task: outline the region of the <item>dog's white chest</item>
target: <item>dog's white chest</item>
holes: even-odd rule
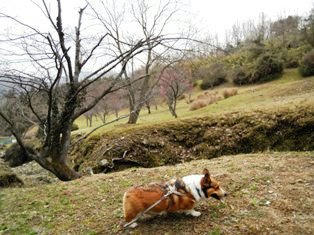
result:
[[[198,201],[203,198],[205,198],[205,195],[202,190],[201,185],[200,183],[203,176],[204,175],[190,175],[182,178],[186,186],[190,191],[194,197],[196,201]]]

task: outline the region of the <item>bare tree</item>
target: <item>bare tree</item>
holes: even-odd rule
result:
[[[120,77],[125,71],[129,60],[142,52],[147,45],[155,45],[161,35],[147,37],[141,40],[137,40],[132,43],[128,42],[128,48],[118,55],[110,53],[113,42],[122,42],[112,31],[106,30],[100,35],[88,36],[87,30],[89,25],[83,25],[84,12],[88,10],[88,5],[80,9],[78,13],[78,19],[74,35],[64,25],[61,0],[56,0],[55,11],[51,10],[46,1],[42,0],[40,4],[35,2],[47,19],[51,27],[48,31],[42,31],[36,26],[32,26],[16,18],[3,13],[0,14],[2,20],[9,20],[18,26],[24,28],[23,34],[18,36],[12,33],[6,40],[0,41],[9,45],[13,57],[7,57],[8,65],[1,68],[0,83],[12,87],[19,92],[19,96],[26,95],[30,97],[27,101],[28,108],[36,118],[36,122],[44,128],[44,135],[42,139],[42,145],[36,154],[32,154],[27,151],[20,133],[17,129],[17,123],[10,119],[1,107],[0,116],[9,126],[12,133],[16,138],[24,153],[57,176],[61,180],[68,181],[81,176],[69,166],[67,160],[71,137],[71,127],[75,119],[95,107],[99,101],[109,94],[123,87]],[[93,98],[87,105],[82,105],[86,98],[87,91],[90,86],[108,74],[114,72],[115,75],[98,95]],[[40,111],[34,105],[33,94],[42,94],[42,101],[45,105],[45,109]],[[20,63],[14,63],[18,56]],[[45,115],[39,115],[42,111]]]
[[[178,98],[184,94],[187,91],[192,89],[192,85],[190,81],[189,80],[190,74],[181,67],[177,66],[172,66],[172,67],[162,70],[159,76],[160,76],[160,83],[159,81],[160,91],[161,95],[165,97],[170,113],[176,118],[178,117],[176,112],[177,102]]]
[[[131,4],[130,9],[131,14],[127,16],[132,18],[134,27],[145,40],[145,52],[139,57],[133,57],[131,62],[122,74],[125,81],[128,93],[130,113],[128,123],[133,124],[137,122],[141,109],[145,106],[149,108],[149,101],[153,92],[154,88],[158,82],[153,81],[154,65],[164,56],[171,51],[172,47],[179,39],[177,38],[169,38],[165,37],[166,32],[166,28],[176,13],[176,1],[170,0],[164,1],[160,1],[156,9],[145,0],[137,0]],[[95,15],[102,23],[106,30],[111,32],[116,38],[115,45],[117,54],[122,55],[129,49],[129,45],[121,41],[122,38],[130,43],[134,42],[134,37],[126,36],[121,32],[121,25],[126,13],[125,11],[120,11],[115,7],[109,10],[104,4],[103,8],[107,14],[105,16],[98,14],[96,10],[94,10]],[[144,78],[137,82],[133,82],[140,78]],[[157,38],[160,40],[151,40],[151,38]]]

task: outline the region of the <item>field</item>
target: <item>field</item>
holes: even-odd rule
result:
[[[200,160],[174,166],[167,166],[150,169],[132,168],[124,171],[107,174],[99,174],[66,183],[59,183],[29,188],[13,188],[5,189],[0,192],[0,231],[5,234],[127,234],[131,231],[131,234],[272,234],[314,234],[314,192],[313,188],[314,166],[314,152],[292,152],[284,153],[268,152],[266,153],[231,156],[226,156],[210,160]],[[159,216],[141,221],[139,227],[133,230],[127,231],[121,230],[122,215],[122,196],[125,190],[130,186],[154,181],[167,180],[175,176],[183,176],[188,174],[201,172],[204,167],[208,168],[230,194],[224,204],[214,199],[200,203],[195,207],[203,214],[198,218],[177,214],[171,214],[164,216]]]
[[[86,176],[74,181],[35,184],[27,179],[29,172],[35,171],[30,164],[30,170],[22,175],[26,183],[25,187],[13,187],[0,190],[0,234],[213,234],[314,234],[314,159],[313,144],[310,139],[313,135],[313,131],[304,129],[308,126],[313,129],[313,119],[311,115],[314,105],[314,77],[301,78],[295,69],[285,70],[282,78],[263,84],[239,87],[237,95],[195,111],[189,111],[189,105],[182,99],[178,105],[178,120],[172,118],[166,106],[161,105],[149,115],[142,111],[138,124],[129,126],[126,119],[100,128],[88,139],[77,145],[76,153],[83,159],[89,159],[96,162],[107,152],[111,143],[116,144],[112,151],[121,155],[126,150],[121,147],[139,148],[144,146],[147,152],[152,152],[149,140],[160,147],[159,153],[167,149],[177,157],[178,152],[189,155],[195,150],[183,145],[195,133],[201,132],[203,128],[187,128],[189,123],[204,121],[206,128],[212,128],[207,137],[220,142],[218,158],[184,161],[180,164],[148,168],[129,168],[122,171]],[[175,176],[179,177],[190,174],[201,172],[206,166],[230,194],[223,203],[213,199],[199,203],[195,208],[203,214],[198,218],[177,214],[171,214],[141,220],[138,228],[131,230],[123,230],[122,196],[127,187],[144,183],[167,180]],[[259,136],[242,132],[242,129],[263,132],[263,139],[270,133],[289,135],[298,127],[306,141],[282,137],[282,143],[269,137],[252,147],[255,153],[228,155],[226,147],[235,148],[240,140],[235,138],[240,134],[257,142]],[[76,121],[80,128],[74,135],[86,133],[101,124],[99,119],[92,128],[87,128],[83,116]],[[280,145],[303,143],[310,151],[288,151]],[[290,129],[278,124],[277,120],[287,118],[282,110],[288,110],[287,115],[296,125]],[[185,131],[191,134],[184,136],[182,143],[170,142],[178,137],[175,132]],[[234,117],[245,121],[241,125],[225,124]],[[228,84],[214,89],[220,94],[232,85]],[[211,123],[220,120],[225,123],[217,128]],[[274,148],[258,148],[263,144],[271,143]],[[194,98],[204,92],[196,89],[193,94]],[[171,133],[165,132],[171,124],[174,128]],[[122,110],[119,115],[127,114],[127,110]],[[264,119],[259,120],[260,115],[266,117],[266,124]],[[209,157],[201,152],[200,158]],[[110,115],[108,121],[113,120],[114,116]],[[236,135],[229,135],[229,130]],[[21,176],[24,169],[19,169]],[[96,147],[92,152],[93,143]],[[226,139],[220,141],[221,136]],[[182,130],[183,125],[187,130]]]
[[[297,105],[309,104],[314,106],[314,81],[313,77],[303,78],[299,75],[297,69],[289,69],[284,71],[282,78],[264,84],[238,87],[238,95],[219,101],[216,103],[195,111],[189,111],[189,105],[183,100],[179,101],[177,109],[179,120],[212,115],[219,115],[235,111],[244,112],[262,109],[263,110],[276,110],[283,107],[293,107]],[[147,114],[147,110],[143,108],[138,122],[135,128],[139,127],[150,126],[160,123],[163,123],[174,120],[165,104],[158,107],[157,111],[152,106],[152,114]],[[134,128],[134,126],[125,124],[128,119],[124,119],[101,128],[95,132],[97,134],[121,129],[130,128]],[[86,121],[84,117],[81,117],[75,121],[81,129],[73,133],[78,133],[87,132],[102,124],[100,119],[94,119],[92,128],[86,126]],[[228,84],[212,90],[220,94],[232,85]],[[196,88],[192,96],[194,99],[203,92]],[[116,118],[115,117],[113,114],[108,116],[108,123]],[[128,110],[123,110],[118,114],[120,115],[128,114]]]

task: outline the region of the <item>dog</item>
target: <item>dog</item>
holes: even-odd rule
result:
[[[220,187],[220,183],[212,177],[207,169],[203,169],[203,174],[185,176],[181,179],[173,179],[165,183],[151,183],[145,186],[136,186],[131,188],[126,191],[123,197],[123,204],[124,218],[127,223],[133,220],[138,214],[143,212],[152,205],[162,198],[167,192],[168,188],[174,187],[177,193],[170,194],[170,195],[162,200],[147,213],[152,214],[163,214],[169,212],[180,212],[197,217],[201,215],[201,213],[193,209],[196,202],[203,199],[207,199],[211,197],[220,200],[227,195],[227,192]],[[137,226],[137,222],[134,222],[129,226],[133,228]]]

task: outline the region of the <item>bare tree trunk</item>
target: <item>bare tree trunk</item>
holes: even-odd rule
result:
[[[104,125],[106,122],[106,115],[107,115],[105,111],[102,116],[102,121]]]
[[[144,104],[146,104],[146,107],[148,111],[148,114],[151,114],[150,103],[148,101]]]
[[[65,161],[52,161],[48,167],[42,165],[44,168],[50,171],[57,176],[60,180],[64,181],[68,181],[76,179],[81,177],[81,175],[73,169],[72,169],[67,165]],[[51,169],[52,167],[52,171]]]
[[[139,116],[140,111],[141,110],[137,109],[131,112],[129,117],[128,124],[136,124],[137,121]]]
[[[171,112],[172,116],[174,116],[176,119],[178,117],[175,110],[172,106],[169,106],[170,114]]]
[[[176,118],[178,117],[176,113],[176,100],[174,100],[176,99],[172,100],[168,102],[168,106],[169,110],[173,117],[174,116]]]

